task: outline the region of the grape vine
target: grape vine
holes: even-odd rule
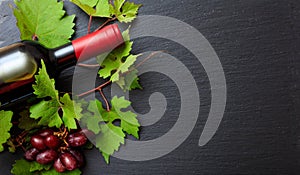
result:
[[[24,158],[16,160],[10,172],[15,175],[34,174],[48,175],[53,174],[62,174],[75,175],[82,174],[81,169],[86,162],[82,150],[90,147],[92,141],[101,153],[106,163],[109,163],[110,156],[119,149],[120,145],[125,143],[126,134],[132,135],[138,139],[140,127],[136,114],[127,109],[132,103],[124,98],[115,96],[108,100],[102,89],[115,82],[125,91],[137,89],[142,89],[138,76],[138,67],[135,63],[140,54],[135,55],[131,53],[133,41],[130,41],[129,29],[122,33],[125,43],[105,56],[100,54],[97,58],[98,64],[94,65],[78,64],[87,67],[100,67],[98,74],[100,78],[109,80],[99,86],[77,95],[80,100],[71,99],[71,92],[65,93],[60,92],[56,89],[55,80],[50,78],[47,72],[45,63],[41,60],[41,66],[35,77],[33,89],[37,102],[25,104],[22,111],[0,111],[0,152],[7,150],[14,153],[19,148],[24,151]],[[15,7],[12,12],[16,18],[21,40],[36,40],[47,47],[52,48],[68,43],[73,36],[76,15],[67,15],[63,7],[65,1],[49,0],[15,0]],[[130,23],[135,19],[141,5],[123,0],[69,0],[86,13],[90,17],[87,26],[87,33],[91,33],[91,25],[93,18],[106,18],[105,22],[99,25],[96,30],[100,30],[104,26],[117,20],[123,23]],[[86,101],[83,97],[92,93],[99,93],[104,103],[99,100]],[[120,125],[116,125],[114,121],[120,121]],[[147,57],[143,62],[150,58]]]

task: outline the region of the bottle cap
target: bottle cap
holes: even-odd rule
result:
[[[78,61],[82,61],[95,56],[99,55],[99,54],[112,51],[113,49],[117,47],[124,42],[124,40],[121,32],[117,24],[113,24],[105,27],[97,31],[84,36],[72,41],[72,44],[74,48],[76,57]]]

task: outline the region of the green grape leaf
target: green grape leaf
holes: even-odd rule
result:
[[[105,54],[100,54],[102,55],[97,56],[97,61],[101,67],[99,71],[98,72],[99,77],[106,79],[107,78],[111,76],[113,72],[111,71],[118,69],[119,65],[113,63],[117,61],[118,60],[116,60],[114,55],[110,54],[109,53],[106,58],[103,56],[106,56]]]
[[[69,40],[74,32],[73,28],[75,25],[74,23],[75,15],[67,16],[66,17],[65,12],[63,9],[63,1],[57,2],[57,0],[15,0],[16,7],[13,11],[15,17],[17,21],[17,25],[20,31],[21,36],[21,40],[31,40],[35,37],[39,42],[47,47],[52,48],[57,47],[69,42]]]
[[[86,13],[91,16],[98,17],[105,17],[110,18],[111,16],[109,4],[108,0],[69,0],[83,10]]]
[[[137,76],[133,81],[129,81],[128,85],[129,84],[131,85],[125,88],[129,89],[128,90],[143,89],[143,87],[141,86],[139,82],[139,78]]]
[[[113,2],[113,6],[111,3],[111,11],[115,13],[119,12],[119,10],[120,12],[123,5],[125,2],[125,0],[114,0]]]
[[[33,85],[34,93],[37,97],[37,98],[41,98],[50,97],[58,101],[59,97],[58,96],[59,93],[58,92],[55,88],[55,81],[54,79],[50,79],[49,75],[48,75],[44,61],[42,60],[41,62],[42,66],[43,67],[39,69],[38,75],[35,75],[35,80],[36,84]]]
[[[30,114],[28,110],[25,110],[21,112],[20,115],[21,116],[18,121],[19,121],[18,127],[21,129],[28,131],[35,128],[39,127],[38,121],[34,120],[35,119],[30,118]]]
[[[110,78],[111,82],[115,82],[119,80],[120,78],[120,74],[126,73],[129,69],[134,63],[139,55],[130,55],[125,59],[127,60],[123,61],[123,58],[117,58],[110,54],[102,63],[101,65],[102,67],[99,71],[98,73],[100,77],[105,78],[111,77]]]
[[[45,165],[40,164],[35,161],[29,163],[32,163],[30,164],[30,168],[29,171],[32,172],[45,170],[49,170],[51,168],[51,164]]]
[[[92,15],[95,16],[102,17],[106,17],[110,18],[111,16],[110,9],[109,5],[108,0],[99,0],[96,6],[96,13]]]
[[[101,152],[107,164],[108,162],[109,164],[109,156],[115,153],[113,152],[118,150],[121,144],[124,144],[124,139],[125,135],[123,132],[121,127],[116,126],[111,123],[107,123],[109,124],[102,125],[100,126],[101,130],[101,133],[96,136],[96,146]]]
[[[101,102],[97,100],[93,101],[90,101],[88,108],[88,112],[89,111],[94,114],[88,116],[87,124],[87,128],[92,131],[96,134],[98,134],[100,131],[100,127],[99,123],[104,121],[100,113],[103,113],[101,112],[105,111],[102,106]]]
[[[38,98],[44,98],[48,97],[51,100],[43,100],[36,104],[30,107],[30,117],[34,119],[39,119],[38,125],[45,125],[51,127],[55,127],[59,128],[63,124],[69,129],[77,129],[76,119],[80,119],[82,115],[81,112],[82,111],[81,104],[71,100],[69,94],[64,94],[64,97],[59,97],[58,91],[55,88],[55,83],[54,79],[50,79],[49,75],[47,73],[46,67],[42,59],[41,63],[42,65],[37,75],[35,75],[36,83],[33,87],[34,91]],[[61,109],[62,113],[59,113]]]
[[[49,170],[51,167],[51,165],[43,165],[36,162],[35,161],[31,162],[28,161],[24,159],[19,159],[21,160],[16,160],[14,165],[13,166],[12,170],[11,168],[11,173],[15,175],[34,175],[38,173],[39,171],[44,170]]]
[[[8,149],[10,153],[15,153],[17,148],[16,147],[12,140],[9,139],[6,144],[8,145]]]
[[[122,77],[119,77],[119,80],[114,82],[118,85],[120,86],[118,87],[120,87],[125,91],[126,91],[124,87],[125,87],[125,80],[124,76],[120,76]]]
[[[131,22],[135,19],[138,12],[138,10],[141,6],[141,4],[136,4],[132,2],[130,2],[123,0],[115,0],[114,3],[114,5],[110,5],[110,10],[112,14],[116,16],[116,17],[120,22],[124,22],[126,23]]]
[[[30,107],[30,113],[31,113],[30,117],[36,119],[36,120],[40,118],[38,124],[41,125],[52,127],[60,128],[60,127],[63,123],[63,122],[58,112],[59,107],[60,109],[60,104],[56,101],[50,100],[52,101],[46,101],[42,100],[42,101]]]
[[[81,2],[83,2],[87,5],[93,7],[97,4],[99,0],[81,0]]]
[[[76,169],[71,171],[67,171],[60,173],[58,172],[53,168],[48,171],[43,171],[42,170],[41,175],[80,175],[83,173],[79,170],[81,169]]]
[[[131,68],[129,69],[132,70],[128,72],[122,77],[120,77],[119,81],[116,81],[116,82],[124,91],[128,90],[128,91],[136,89],[142,89],[142,87],[139,82],[139,79],[137,73],[138,73],[137,69]]]
[[[60,102],[64,105],[61,106],[61,108],[63,112],[62,120],[63,120],[65,126],[72,129],[76,129],[77,127],[75,119],[80,120],[81,116],[82,116],[81,112],[82,112],[81,104],[71,100],[69,94],[65,93],[63,97],[60,98]]]
[[[136,117],[138,116],[134,113],[130,111],[127,111],[123,112],[124,110],[130,106],[131,102],[127,100],[123,97],[117,98],[115,95],[111,101],[112,107],[111,111],[115,112],[117,116],[118,117],[114,120],[119,119],[121,120],[121,128],[126,132],[129,134],[133,135],[134,137],[139,138],[139,137],[138,133],[140,124],[139,123]]]
[[[4,151],[4,149],[3,144],[7,142],[7,141],[10,137],[10,133],[9,132],[12,126],[11,120],[13,115],[13,112],[9,111],[7,111],[1,110],[0,113],[0,152]]]
[[[14,165],[13,166],[12,170],[11,168],[11,173],[15,175],[26,175],[24,174],[28,175],[35,174],[31,172],[30,171],[32,162],[27,161],[24,159],[20,159],[22,160],[16,160]]]
[[[114,82],[118,81],[121,73],[125,73],[130,70],[129,69],[134,63],[139,55],[129,55],[124,62],[121,59],[119,63],[120,63],[119,67],[116,71],[111,77],[110,79],[113,83]]]
[[[113,153],[119,149],[120,145],[124,143],[125,132],[132,135],[137,138],[139,138],[138,132],[140,124],[137,119],[137,115],[129,110],[125,110],[130,106],[131,103],[123,97],[119,98],[115,96],[111,101],[112,108],[108,111],[103,108],[101,102],[98,100],[90,101],[89,105],[88,110],[90,114],[86,116],[87,124],[88,122],[87,129],[93,131],[96,135],[96,142],[95,146],[99,149],[103,156],[106,162],[109,163],[109,158]],[[120,120],[120,126],[118,126],[113,123]]]
[[[91,15],[95,13],[97,11],[92,7],[95,6],[98,0],[97,1],[95,0],[91,1],[85,0],[69,0],[73,3],[83,10],[83,11],[89,15]]]
[[[98,134],[100,131],[99,123],[102,121],[101,117],[95,116],[91,116],[91,117],[88,121],[87,126],[89,129],[90,130],[96,134]]]

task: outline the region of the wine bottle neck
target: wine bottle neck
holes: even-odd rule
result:
[[[94,57],[100,54],[100,53],[109,52],[124,42],[124,40],[120,30],[117,24],[113,24],[108,26],[107,26],[102,29],[79,38],[72,41],[72,42],[57,48],[51,50],[51,54],[53,58],[49,59],[54,59],[57,67],[57,69],[61,70],[74,64],[78,61],[83,61],[90,58]]]
[[[53,57],[49,59],[54,59],[56,64],[56,69],[61,70],[75,64],[77,60],[75,53],[74,48],[72,44],[73,43],[69,43],[67,44],[66,44],[57,48],[50,50],[50,57]]]

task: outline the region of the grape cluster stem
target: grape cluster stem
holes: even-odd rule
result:
[[[25,141],[25,137],[28,133],[28,131],[23,131],[23,132],[19,134],[16,138],[11,140],[15,147],[21,147],[23,151],[26,151],[25,146],[24,148],[23,144]]]
[[[55,132],[52,134],[58,136],[62,141],[63,139],[63,143],[64,142],[66,146],[65,147],[61,147],[61,150],[66,150],[69,145],[66,140],[67,137],[69,133],[67,129],[68,128],[63,127],[63,131],[61,128],[59,132]]]

